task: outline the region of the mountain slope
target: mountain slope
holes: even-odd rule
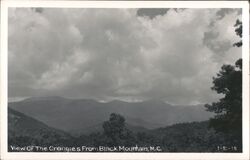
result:
[[[15,102],[9,103],[9,107],[32,117],[50,126],[75,134],[79,134],[86,133],[86,130],[100,124],[107,119],[111,113],[118,113],[122,115],[126,118],[127,123],[133,126],[139,126],[144,127],[150,129],[161,127],[173,124],[182,122],[201,121],[209,119],[213,115],[210,113],[205,111],[204,107],[200,105],[194,106],[173,106],[164,102],[155,100],[140,102],[132,103],[120,101],[113,101],[105,103],[101,103],[94,100],[86,99],[69,99],[58,97],[43,97],[41,98],[30,98],[19,102]]]
[[[169,126],[148,131],[147,133],[143,133],[139,134],[137,138],[141,141],[139,141],[138,145],[152,145],[152,144],[160,146],[163,151],[168,152],[241,152],[241,146],[236,149],[231,148],[227,148],[227,150],[223,150],[220,146],[225,146],[230,147],[236,144],[230,144],[228,135],[221,133],[217,133],[213,128],[209,128],[209,121],[203,121],[201,122],[196,122],[182,123],[176,124]]]
[[[18,146],[33,145],[45,145],[54,144],[52,145],[59,144],[64,144],[73,137],[70,136],[70,135],[62,131],[52,128],[41,122],[35,119],[25,115],[21,113],[10,108],[8,110],[8,140],[9,146],[12,145]]]
[[[135,144],[139,146],[160,146],[163,152],[241,152],[242,150],[241,146],[237,146],[235,151],[235,147],[225,150],[220,146],[226,146],[230,147],[235,145],[229,142],[230,136],[221,133],[217,133],[212,129],[208,127],[208,121],[201,122],[196,122],[175,124],[170,126],[148,130],[142,127],[132,126],[126,123],[126,127],[131,131],[129,139],[124,139],[120,142],[126,142],[126,146],[134,146]],[[110,143],[110,139],[107,139],[104,134],[101,123],[93,127],[99,133],[95,133],[87,135],[82,135],[75,138],[62,131],[52,128],[41,122],[35,119],[34,119],[10,108],[8,110],[8,141],[9,151],[11,152],[16,151],[11,149],[11,146],[21,147],[24,146],[47,146],[63,146],[67,147],[74,146],[82,146],[86,145],[98,147],[100,145],[106,146]]]
[[[161,128],[151,130],[143,131],[135,133],[135,132],[131,133],[129,137],[119,137],[118,140],[113,141],[107,137],[109,135],[102,133],[98,133],[87,135],[83,135],[78,137],[76,143],[78,145],[88,145],[97,147],[109,145],[110,146],[122,146],[126,144],[125,146],[141,146],[146,147],[151,146],[160,147],[158,151],[163,152],[216,152],[242,152],[242,146],[237,146],[229,140],[230,136],[223,133],[218,133],[213,129],[209,127],[209,121],[203,121],[201,122],[197,122],[181,123]],[[156,152],[151,150],[149,151]]]

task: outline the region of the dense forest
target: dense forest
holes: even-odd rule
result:
[[[225,134],[221,133],[216,133],[214,129],[208,127],[208,121],[176,124],[171,126],[151,130],[139,131],[135,131],[128,129],[125,118],[121,115],[113,113],[110,116],[109,120],[103,122],[103,131],[80,136],[74,137],[62,131],[54,129],[34,119],[12,109],[9,109],[9,135],[8,139],[9,147],[9,152],[14,150],[10,147],[16,146],[20,147],[33,146],[62,146],[66,147],[85,146],[94,147],[105,146],[110,147],[119,146],[132,147],[136,146],[141,147],[160,147],[154,152],[237,152],[241,150],[241,148],[235,148],[234,144],[230,144]],[[149,150],[145,150],[142,152],[146,152]],[[228,148],[222,148],[226,146]]]

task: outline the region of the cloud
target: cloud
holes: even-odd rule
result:
[[[169,9],[170,8],[141,8],[137,10],[137,14],[138,16],[142,16],[143,18],[143,16],[148,17],[152,19],[159,15],[163,15],[166,14]]]
[[[234,32],[234,23],[240,16],[237,10],[232,10],[228,12],[215,9],[200,9],[170,10],[165,14],[160,14],[151,19],[144,16],[138,16],[138,9],[52,9],[44,8],[40,9],[18,8],[11,8],[9,12],[9,97],[49,96],[53,95],[77,98],[91,98],[101,100],[121,99],[130,100],[161,99],[176,104],[206,103],[217,99],[218,95],[211,90],[213,75],[214,77],[223,63],[234,63],[241,55],[241,49],[231,45],[239,39]]]

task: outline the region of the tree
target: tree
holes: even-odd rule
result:
[[[210,121],[209,126],[214,128],[218,132],[226,133],[228,135],[228,139],[232,145],[236,145],[240,150],[242,147],[242,58],[236,61],[235,65],[223,65],[220,70],[216,77],[213,77],[213,82],[214,86],[211,89],[215,91],[219,94],[223,94],[225,96],[218,101],[220,102],[215,102],[211,104],[206,104],[205,106],[208,111],[216,113],[215,117],[211,118]],[[242,37],[242,23],[237,19],[235,26],[236,27],[235,31],[238,36]],[[242,46],[242,41],[238,42],[233,45],[238,47]]]
[[[237,36],[238,35],[241,39],[242,37],[242,22],[241,21],[237,19],[236,24],[234,26],[236,27],[235,31]],[[241,41],[234,43],[234,46],[241,47],[242,45],[242,39]]]
[[[124,129],[125,125],[125,118],[122,116],[118,114],[112,113],[110,116],[109,121],[105,121],[103,124],[104,133],[113,140],[116,141],[116,140],[121,134]]]
[[[106,137],[107,144],[110,146],[115,146],[122,145],[129,146],[133,145],[134,139],[133,133],[125,127],[125,118],[119,114],[113,113],[110,115],[109,121],[105,121],[103,124],[104,134]]]

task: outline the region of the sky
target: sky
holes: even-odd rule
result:
[[[95,9],[29,8],[10,8],[8,17],[8,88],[9,100],[13,100],[28,97],[53,96],[60,96],[68,98],[78,98],[95,99],[101,101],[119,100],[130,101],[140,101],[152,99],[158,99],[173,104],[180,104],[184,105],[210,103],[222,96],[211,90],[212,85],[212,77],[216,75],[223,64],[234,64],[241,56],[241,48],[233,47],[233,43],[240,40],[234,30],[234,25],[237,19],[241,19],[241,11],[236,9],[169,9]]]

